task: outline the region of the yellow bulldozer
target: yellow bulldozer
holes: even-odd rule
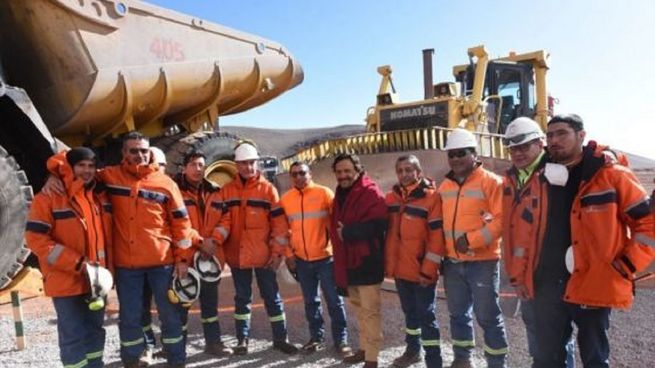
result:
[[[384,188],[390,188],[396,178],[388,163],[393,161],[398,152],[410,152],[416,154],[432,172],[427,173],[433,178],[440,179],[446,172],[446,158],[443,150],[449,129],[460,127],[475,132],[480,142],[480,153],[488,166],[500,172],[508,165],[506,153],[500,141],[501,136],[510,122],[517,117],[526,116],[533,118],[545,128],[548,118],[552,115],[554,99],[549,96],[547,90],[548,55],[544,50],[519,54],[511,52],[507,56],[491,59],[483,45],[467,49],[469,63],[453,67],[454,81],[434,84],[432,74],[433,49],[423,50],[424,100],[400,103],[392,78],[392,67],[388,65],[378,67],[377,71],[382,78],[376,98],[376,104],[368,108],[366,114],[366,133],[323,141],[304,148],[281,161],[281,165],[285,170],[296,160],[304,161],[313,165],[314,176],[327,183],[335,183],[327,159],[341,152],[350,152],[359,154],[371,175],[381,183]],[[284,186],[286,178],[280,177],[280,183]]]
[[[219,116],[237,113],[261,105],[300,84],[304,78],[302,68],[285,47],[275,42],[170,10],[135,0],[2,0],[0,4],[0,159],[0,290],[6,287],[21,268],[29,253],[23,246],[23,233],[29,204],[34,190],[40,189],[46,177],[45,160],[64,146],[88,145],[95,148],[105,163],[117,163],[120,154],[119,135],[136,129],[151,138],[151,142],[166,151],[169,173],[174,173],[186,152],[192,149],[202,149],[210,162],[219,161],[209,167],[219,175],[226,170],[221,160],[229,160],[236,137],[217,131]]]

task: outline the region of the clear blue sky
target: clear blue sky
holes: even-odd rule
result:
[[[511,50],[522,52],[544,49],[550,53],[549,92],[560,101],[556,112],[576,112],[585,119],[588,137],[632,153],[655,158],[655,79],[654,75],[655,51],[652,39],[655,35],[655,1],[526,1],[453,1],[421,0],[331,1],[219,0],[151,0],[149,2],[282,43],[299,60],[305,70],[305,81],[300,86],[265,105],[244,113],[221,119],[221,124],[287,128],[320,127],[344,124],[362,124],[367,107],[373,105],[379,84],[376,66],[390,64],[394,67],[394,81],[402,101],[419,100],[423,97],[421,49],[435,48],[434,81],[452,81],[452,65],[467,63],[466,49],[483,43],[492,57],[503,56]]]

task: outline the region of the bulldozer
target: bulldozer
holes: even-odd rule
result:
[[[22,268],[29,254],[23,243],[23,235],[29,204],[34,192],[40,189],[47,176],[45,165],[47,158],[64,147],[82,145],[93,147],[104,164],[118,163],[120,157],[120,134],[136,130],[151,138],[151,143],[166,151],[169,175],[177,171],[185,153],[192,149],[202,149],[210,166],[206,177],[227,180],[235,172],[229,161],[237,137],[218,131],[218,117],[238,113],[263,104],[303,82],[303,69],[286,47],[270,40],[136,0],[3,0],[0,4],[0,96],[0,290],[6,287]]]
[[[426,49],[422,51],[423,61],[424,99],[418,101],[400,102],[393,82],[391,65],[384,65],[377,68],[381,81],[376,98],[376,104],[366,109],[366,133],[323,141],[304,148],[281,161],[281,166],[287,170],[291,163],[298,160],[311,163],[314,177],[319,177],[326,183],[335,183],[329,166],[322,161],[339,153],[349,152],[358,154],[368,168],[367,172],[386,189],[390,188],[397,179],[389,167],[377,167],[393,162],[398,152],[412,153],[418,156],[426,167],[435,168],[428,175],[437,180],[446,174],[446,155],[442,152],[449,130],[456,128],[464,128],[474,132],[479,141],[480,155],[487,166],[500,173],[508,166],[507,155],[501,143],[501,138],[508,124],[517,117],[525,116],[533,118],[545,129],[548,119],[553,113],[553,106],[556,100],[549,96],[547,90],[548,53],[543,50],[519,54],[512,52],[503,57],[491,59],[484,46],[480,45],[467,49],[469,63],[453,66],[454,81],[434,84],[432,74],[434,49]],[[284,183],[288,180],[281,177],[278,182]]]

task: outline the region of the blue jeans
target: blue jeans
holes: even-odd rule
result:
[[[105,310],[104,308],[98,311],[91,311],[85,299],[86,295],[64,297],[52,297],[57,317],[57,325],[59,344],[60,358],[64,366],[77,365],[88,367],[103,367],[103,355],[105,340],[105,332],[103,325]]]
[[[220,281],[212,282],[208,282],[201,280],[201,288],[199,298],[201,313],[201,321],[206,345],[213,345],[221,342],[221,334],[220,325],[218,319],[218,288]],[[188,308],[181,308],[182,318],[182,322],[186,339],[186,327],[188,320]]]
[[[483,330],[485,344],[484,349],[488,367],[505,367],[508,348],[506,335],[502,313],[499,304],[499,260],[484,261],[454,262],[447,258],[443,263],[444,282],[450,316],[451,331],[455,358],[469,359],[475,345],[472,315],[474,311],[478,323]]]
[[[547,281],[535,281],[535,301],[534,306],[538,348],[534,366],[538,368],[566,368],[566,346],[571,339],[574,322],[578,329],[578,341],[582,363],[585,368],[606,368],[610,366],[609,361],[610,349],[608,336],[610,308],[586,308],[582,306],[563,302],[563,297],[566,286],[566,280],[549,280]]]
[[[236,336],[239,341],[249,338],[252,296],[252,280],[254,271],[260,294],[264,301],[265,307],[271,323],[274,341],[285,341],[287,338],[287,331],[285,318],[283,301],[280,295],[275,272],[266,268],[252,268],[244,269],[232,268],[231,271],[235,289],[235,320]]]
[[[163,349],[167,352],[167,359],[169,364],[185,363],[186,355],[182,332],[182,325],[178,306],[173,304],[168,300],[167,295],[172,276],[173,265],[155,267],[132,269],[116,268],[116,285],[120,307],[119,314],[120,319],[119,326],[119,331],[121,343],[121,360],[125,363],[130,363],[138,360],[145,348],[145,342],[141,322],[143,307],[143,286],[146,281],[152,290],[161,324],[161,332]]]
[[[321,299],[319,293],[319,285],[327,303],[329,313],[331,321],[331,327],[333,342],[336,346],[347,343],[348,337],[346,322],[346,314],[343,299],[338,295],[334,278],[333,265],[333,261],[332,256],[324,259],[310,262],[296,258],[296,264],[299,282],[302,290],[305,307],[305,313],[308,323],[310,331],[311,339],[315,341],[324,341],[324,322],[322,315]]]
[[[413,353],[419,353],[421,348],[421,342],[425,351],[425,359],[426,367],[431,368],[442,368],[442,361],[440,343],[440,332],[436,316],[436,285],[433,284],[427,287],[423,287],[417,283],[399,279],[395,279],[396,288],[400,299],[401,307],[405,316],[407,350]]]
[[[154,349],[156,345],[156,341],[152,323],[152,316],[151,312],[152,304],[152,292],[148,283],[144,281],[143,294],[143,305],[141,321],[141,325],[143,330],[146,347],[150,349]]]
[[[520,300],[521,306],[520,304],[522,318],[526,327],[526,332],[528,343],[528,347],[530,355],[534,360],[537,355],[538,348],[537,339],[535,308],[533,299],[530,300]],[[566,368],[575,368],[575,342],[572,337],[566,345]]]

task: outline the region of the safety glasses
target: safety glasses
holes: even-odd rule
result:
[[[306,176],[307,172],[305,171],[293,171],[295,172],[291,172],[291,176],[294,177],[302,176],[302,177]]]
[[[448,151],[448,158],[452,159],[453,158],[461,158],[467,155],[470,152],[466,149],[462,149],[458,150],[452,150]]]

